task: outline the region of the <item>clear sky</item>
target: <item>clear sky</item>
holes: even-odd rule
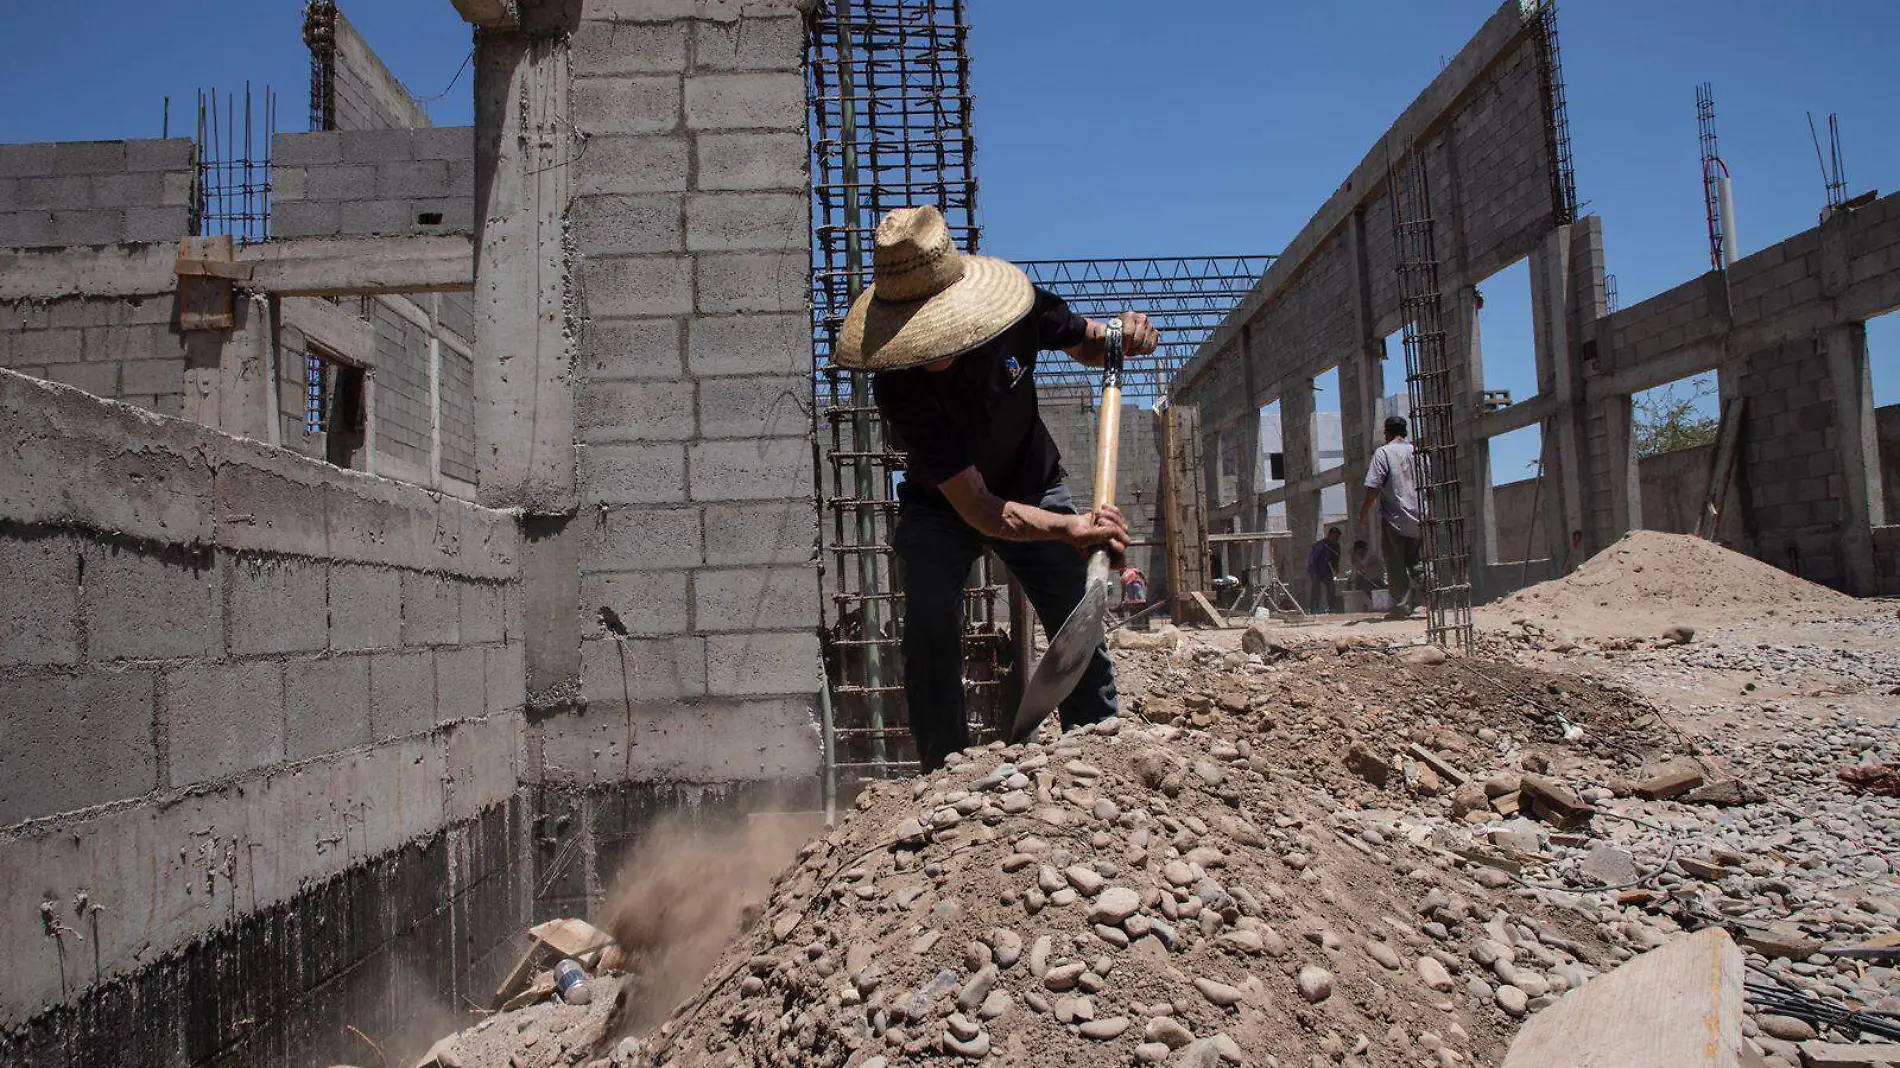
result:
[[[1365,0],[1351,5],[1230,0],[969,0],[985,251],[1017,258],[1275,251],[1294,235],[1400,111],[1497,7],[1488,0]],[[1604,219],[1608,260],[1626,306],[1689,279],[1707,267],[1694,106],[1695,83],[1714,82],[1722,151],[1734,175],[1744,253],[1813,225],[1824,198],[1805,113],[1840,113],[1850,194],[1900,187],[1900,66],[1891,59],[1900,34],[1900,2],[1843,0],[1821,6],[1762,0],[1709,4],[1582,0],[1563,5],[1559,20],[1580,201]],[[71,6],[8,1],[9,54],[0,75],[0,141],[156,136],[165,94],[173,96],[173,133],[188,131],[198,87],[276,86],[282,130],[305,128],[307,72],[299,0],[101,0]],[[346,13],[418,97],[446,89],[469,50],[470,35],[447,0],[342,0]],[[1532,394],[1526,284],[1521,269],[1485,284],[1486,386]],[[1900,314],[1871,327],[1877,403],[1900,403]],[[450,93],[427,106],[438,123],[470,122],[470,81],[466,72]],[[1528,456],[1500,455],[1498,467],[1521,471]]]

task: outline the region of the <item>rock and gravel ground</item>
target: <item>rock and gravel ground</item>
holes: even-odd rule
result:
[[[1717,625],[1671,622],[1647,605],[1624,634],[1577,632],[1523,611],[1492,623],[1471,659],[1393,647],[1417,624],[1269,629],[1243,653],[1238,631],[1169,635],[1170,650],[1118,651],[1124,718],[1032,746],[974,750],[934,776],[869,788],[838,827],[806,846],[702,986],[656,1029],[626,1037],[600,1007],[545,1006],[491,1018],[455,1042],[452,1058],[468,1068],[565,1064],[890,1066],[907,1064],[1271,1066],[1497,1065],[1520,1019],[1634,954],[1711,923],[1738,934],[1752,966],[1801,989],[1878,1011],[1900,1011],[1900,977],[1891,966],[1821,953],[1900,928],[1900,800],[1860,792],[1835,776],[1842,766],[1900,761],[1900,626],[1889,603],[1828,616],[1825,597],[1796,590],[1797,623],[1776,603]],[[1744,1028],[1771,1068],[1790,1068],[1807,1023],[1751,1013]],[[1541,782],[1597,813],[1567,828],[1511,812]],[[1666,800],[1637,797],[1638,786],[1668,770],[1692,770],[1702,786]],[[1603,567],[1589,581],[1623,582]]]

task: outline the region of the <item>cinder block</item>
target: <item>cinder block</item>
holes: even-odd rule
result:
[[[603,136],[590,139],[586,152],[576,164],[575,195],[580,196],[686,191],[689,179],[688,140],[685,136]]]
[[[703,562],[699,511],[692,508],[650,508],[623,506],[602,509],[587,525],[582,545],[580,564],[584,572],[693,567]]]
[[[808,200],[803,194],[757,192],[696,194],[687,199],[687,247],[693,251],[781,250],[808,247],[810,240]]]
[[[371,726],[369,669],[369,656],[342,656],[313,659],[291,659],[284,663],[285,685],[286,759],[298,761],[349,748],[367,745],[374,741]]]
[[[805,135],[798,133],[740,133],[726,134],[706,133],[695,137],[697,188],[705,190],[805,189],[809,183],[809,146]]]
[[[472,126],[421,127],[412,131],[410,147],[415,160],[471,161],[474,154],[474,130]]]
[[[16,195],[23,209],[82,209],[90,206],[90,184],[86,176],[51,176],[35,178],[18,178]]]
[[[53,144],[49,143],[0,145],[0,177],[24,177],[52,175],[57,172]]]
[[[153,740],[155,675],[149,668],[93,669],[74,675],[59,671],[13,671],[0,676],[6,700],[0,703],[0,735],[10,740],[0,747],[0,827],[149,793],[157,784],[157,751]]]
[[[125,144],[125,168],[130,171],[151,171],[192,172],[196,165],[196,149],[193,141],[186,138],[128,140]]]
[[[589,19],[576,28],[571,38],[570,63],[576,76],[678,73],[687,68],[688,22],[633,24],[596,21]]]
[[[432,728],[436,721],[435,680],[433,654],[426,650],[371,654],[369,667],[371,702],[370,718],[374,740],[379,742],[423,732]]]
[[[617,258],[589,255],[584,264],[584,293],[588,312],[596,316],[617,317],[683,315],[693,311],[693,262],[685,256],[648,256]]]
[[[283,671],[277,660],[236,663],[191,663],[167,672],[164,678],[162,722],[167,740],[169,783],[173,788],[220,780],[283,762],[285,752]]]
[[[214,658],[223,654],[223,617],[222,574],[213,553],[150,553],[89,542],[82,550],[81,604],[89,659],[96,661],[123,659]]]
[[[628,701],[671,700],[700,696],[706,693],[706,658],[705,639],[695,636],[649,639],[608,639],[582,641],[582,696],[590,705],[597,704],[623,708]]]
[[[459,592],[455,581],[436,574],[404,570],[401,575],[402,623],[402,645],[409,646],[452,645],[460,642],[459,612]]]
[[[341,232],[341,219],[340,204],[317,201],[281,201],[272,205],[272,228],[276,237],[333,236]]]
[[[304,180],[304,199],[320,201],[352,201],[373,199],[378,196],[378,176],[383,168],[372,164],[341,164],[307,169]]]
[[[43,247],[53,244],[53,233],[51,215],[43,211],[18,211],[0,214],[0,247]]]
[[[20,364],[46,365],[77,362],[82,359],[84,335],[81,330],[73,329],[26,330],[9,336],[15,361]]]
[[[706,670],[707,692],[714,696],[736,696],[815,693],[821,687],[819,644],[815,626],[812,630],[797,632],[763,632],[709,635],[706,639]]]
[[[342,203],[339,207],[339,226],[342,233],[361,235],[384,235],[405,233],[415,229],[415,216],[411,211],[409,202],[404,200],[367,200]]]
[[[87,186],[90,207],[123,208],[158,205],[163,203],[165,188],[164,175],[152,172],[131,172],[95,175],[84,180]]]
[[[480,721],[459,723],[445,732],[444,800],[446,818],[453,823],[473,819],[483,809],[506,799],[518,789],[524,753],[524,725],[520,715],[495,715]]]
[[[571,213],[574,240],[590,254],[677,252],[683,249],[682,198],[679,194],[649,194],[625,196],[591,196],[577,199]]]
[[[184,362],[182,358],[161,359],[129,360],[121,365],[121,390],[128,394],[170,394],[184,392]],[[121,330],[144,329],[140,328],[117,328]]]
[[[525,706],[526,701],[524,643],[518,639],[506,643],[485,646],[485,692],[490,705],[497,711],[517,710]]]
[[[50,380],[74,387],[100,398],[113,399],[119,395],[119,364],[112,362],[89,362],[78,364],[55,364],[45,368],[45,377]]]
[[[0,590],[6,591],[7,609],[0,612],[0,666],[21,665],[77,664],[79,657],[79,594],[80,550],[78,541],[63,534],[26,538],[17,535],[0,538]]]
[[[468,232],[474,229],[473,211],[474,207],[472,196],[465,193],[445,198],[426,198],[410,201],[407,207],[413,218],[413,229],[422,232]]]
[[[796,18],[742,18],[726,23],[702,20],[693,23],[693,58],[695,68],[703,70],[762,70],[799,71],[804,61],[806,32],[803,20]]]
[[[126,166],[126,141],[71,141],[54,143],[55,172],[68,175],[110,173],[122,171]]]
[[[813,478],[811,449],[807,438],[787,438],[746,441],[718,441],[693,444],[689,457],[691,498],[696,501],[799,499],[810,496]]]
[[[342,162],[344,133],[339,130],[304,133],[277,133],[272,140],[272,163],[279,167],[312,167]]]
[[[16,211],[21,207],[19,194],[20,184],[20,179],[10,178],[0,178],[0,213]]]
[[[749,438],[809,435],[812,429],[813,386],[809,376],[762,376],[735,378],[705,378],[698,381],[699,435],[705,438]]]
[[[707,315],[747,312],[804,312],[808,304],[809,271],[808,252],[801,251],[769,253],[712,253],[696,257],[694,267],[694,294],[698,311]]]
[[[439,650],[436,655],[437,702],[436,723],[479,718],[488,714],[491,710],[485,696],[486,669],[485,665],[486,649],[478,644]]]
[[[698,75],[685,78],[684,108],[687,125],[696,130],[746,128],[757,129],[803,130],[806,104],[804,81],[800,74],[779,73]]]
[[[726,570],[704,570],[694,573],[693,629],[703,633],[810,628],[815,630],[820,624],[820,599],[817,573],[812,566],[782,566]]]
[[[408,198],[443,197],[450,191],[448,164],[441,160],[418,160],[386,163],[376,166],[375,195],[381,198],[398,199]]]
[[[124,212],[114,209],[56,209],[51,212],[52,236],[55,243],[67,245],[104,245],[120,243],[124,220]]]
[[[678,129],[681,121],[681,92],[679,79],[672,77],[602,77],[576,77],[571,81],[569,111],[577,128],[592,135],[665,133]],[[803,88],[799,92],[799,106],[802,114]]]
[[[330,628],[329,647],[336,651],[362,651],[393,648],[401,644],[403,623],[400,573],[394,569],[332,562],[329,567],[328,583]]]
[[[691,381],[591,381],[583,384],[578,391],[575,410],[575,426],[583,442],[599,443],[653,440],[683,440],[694,436],[693,399],[694,387]]]
[[[351,129],[342,133],[341,156],[343,162],[379,164],[413,159],[414,130],[406,128]]]
[[[811,500],[788,499],[759,503],[707,505],[704,516],[705,562],[709,565],[809,565],[815,560],[818,531],[818,511]]]
[[[684,571],[633,571],[625,572],[585,574],[581,578],[580,605],[583,632],[586,638],[603,638],[612,636],[601,625],[600,610],[606,608],[614,612],[633,637],[648,637],[684,634],[691,630],[687,584],[688,573]]]
[[[595,318],[583,323],[579,345],[580,372],[589,379],[675,379],[685,374],[682,340],[683,327],[681,319],[605,319]]]
[[[681,502],[686,499],[686,479],[683,447],[677,444],[642,443],[577,446],[583,500],[610,504],[651,504]]]
[[[267,559],[245,556],[224,556],[231,617],[230,648],[234,655],[317,651],[325,648],[328,628],[325,565],[321,562],[283,558]]]
[[[507,636],[505,597],[508,587],[499,583],[463,581],[457,583],[460,605],[460,640],[469,644],[503,641]]]

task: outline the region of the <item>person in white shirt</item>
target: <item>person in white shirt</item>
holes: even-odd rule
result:
[[[1392,606],[1386,618],[1398,619],[1409,618],[1423,592],[1420,527],[1422,509],[1415,477],[1414,448],[1406,438],[1408,426],[1404,417],[1392,416],[1384,422],[1385,443],[1372,455],[1364,485],[1366,489],[1359,515],[1360,527],[1366,528],[1373,505],[1379,505],[1381,542]]]

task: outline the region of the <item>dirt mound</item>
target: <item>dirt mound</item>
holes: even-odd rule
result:
[[[1654,635],[1671,626],[1712,627],[1773,617],[1792,618],[1849,614],[1863,610],[1854,598],[1801,579],[1755,559],[1691,536],[1639,530],[1629,533],[1564,577],[1526,588],[1481,610],[1495,626],[1526,618],[1551,630],[1591,636]]]
[[[1157,1061],[1190,1066],[1497,1062],[1515,1023],[1485,995],[1474,962],[1507,947],[1527,985],[1552,994],[1586,980],[1608,953],[1589,923],[1511,894],[1433,846],[1425,823],[1405,820],[1409,786],[1396,774],[1387,793],[1340,769],[1346,735],[1364,732],[1398,764],[1401,720],[1426,731],[1470,729],[1482,715],[1460,695],[1492,691],[1475,678],[1428,697],[1434,712],[1380,700],[1381,683],[1415,687],[1443,666],[1413,668],[1389,656],[1328,651],[1296,666],[1202,665],[1149,692],[1142,714],[1181,724],[1117,720],[1043,744],[974,751],[926,779],[870,786],[835,831],[807,846],[774,885],[766,908],[701,989],[633,1054],[640,1065],[889,1065],[926,1062],[1104,1066]],[[1526,733],[1546,730],[1532,703],[1522,700]],[[1375,814],[1353,804],[1385,799],[1395,807]]]

